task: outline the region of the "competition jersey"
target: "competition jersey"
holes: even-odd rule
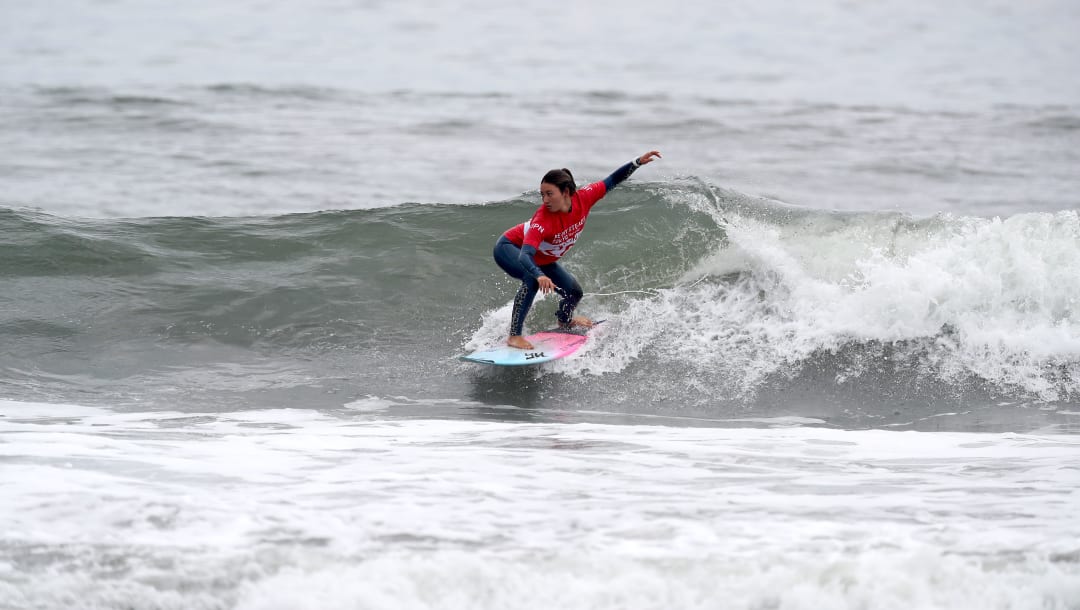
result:
[[[537,267],[554,263],[572,247],[583,229],[592,206],[606,194],[607,188],[603,181],[599,181],[577,190],[571,197],[571,210],[565,213],[549,212],[543,205],[536,211],[530,221],[513,227],[503,234],[516,246],[531,245],[538,251],[534,258]]]

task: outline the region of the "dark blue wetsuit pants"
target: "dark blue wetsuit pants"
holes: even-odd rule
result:
[[[499,267],[512,277],[523,281],[515,297],[510,332],[510,336],[521,335],[525,318],[530,309],[539,288],[538,280],[529,275],[518,260],[522,250],[503,235],[497,242],[494,249],[494,258]],[[571,321],[573,312],[583,295],[582,289],[576,279],[558,263],[538,266],[544,275],[552,280],[561,298],[557,315],[560,324],[568,325]]]

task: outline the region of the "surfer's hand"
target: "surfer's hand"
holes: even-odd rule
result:
[[[553,281],[546,276],[542,275],[538,277],[539,288],[542,293],[546,294],[554,290],[555,286]]]
[[[659,151],[654,150],[648,152],[644,154],[638,158],[638,165],[644,165],[649,163],[656,158],[662,158]]]

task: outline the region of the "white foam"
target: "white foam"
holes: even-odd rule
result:
[[[41,606],[205,608],[663,607],[888,608],[1065,608],[1080,602],[1079,522],[1080,436],[849,431],[802,427],[736,428],[535,424],[464,421],[385,420],[353,411],[322,413],[298,409],[218,413],[117,413],[89,407],[58,407],[60,417],[48,417],[48,406],[6,402],[4,414],[33,413],[35,418],[0,418],[0,607]]]
[[[612,332],[587,352],[589,359],[577,367],[600,373],[621,370],[648,351],[710,374],[702,382],[713,385],[714,395],[752,393],[762,378],[790,367],[796,368],[818,353],[839,351],[848,345],[888,344],[917,361],[925,373],[947,381],[974,376],[1001,387],[1017,389],[1042,401],[1058,400],[1080,393],[1080,266],[1080,216],[1076,211],[1019,215],[1005,219],[939,217],[919,222],[887,215],[835,216],[808,213],[780,224],[723,213],[701,197],[687,200],[693,209],[713,213],[729,239],[687,272],[679,286],[659,290],[655,298],[638,298],[613,315]],[[841,372],[838,383],[862,374],[859,368]]]
[[[626,608],[644,609],[769,608],[820,610],[865,608],[907,610],[911,608],[970,609],[1041,608],[1044,601],[1075,599],[1080,590],[1069,574],[1051,564],[1023,563],[998,576],[961,558],[915,543],[899,549],[838,549],[824,557],[801,553],[774,558],[769,566],[755,560],[749,548],[744,555],[704,554],[693,559],[650,561],[610,553],[563,551],[544,557],[507,557],[473,553],[437,551],[420,556],[381,558],[350,566],[341,565],[309,571],[290,569],[248,588],[237,607],[241,610],[263,610],[385,608],[476,608],[567,609]],[[896,570],[908,577],[895,579]]]
[[[388,410],[394,406],[394,402],[386,399],[374,396],[366,396],[368,397],[349,402],[343,407],[361,412],[378,412]]]
[[[512,314],[513,304],[512,300],[497,309],[483,313],[481,326],[466,343],[463,347],[464,351],[469,352],[505,343]]]

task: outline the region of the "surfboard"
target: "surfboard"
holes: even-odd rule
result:
[[[588,341],[587,330],[564,330],[555,329],[524,336],[535,348],[531,350],[516,349],[505,345],[478,351],[458,357],[462,360],[470,362],[500,366],[520,366],[540,364],[569,356],[579,350]]]

